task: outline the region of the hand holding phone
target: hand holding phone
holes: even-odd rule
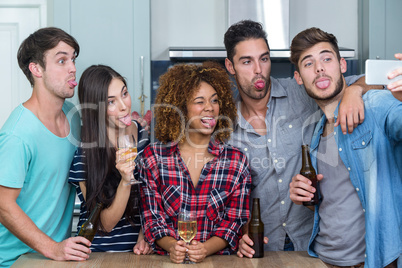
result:
[[[368,59],[366,62],[366,74],[365,78],[366,80],[366,84],[371,85],[387,85],[396,81],[402,79],[402,77],[398,76],[392,79],[388,79],[388,75],[393,71],[398,68],[402,68],[402,61],[398,60],[375,60]]]

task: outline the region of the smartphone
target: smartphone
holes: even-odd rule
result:
[[[371,85],[387,85],[402,78],[401,76],[398,76],[393,79],[388,79],[388,74],[392,71],[398,68],[402,67],[402,61],[398,60],[377,60],[367,59],[365,65],[365,78],[366,84]]]

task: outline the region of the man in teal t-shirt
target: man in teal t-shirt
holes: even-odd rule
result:
[[[90,242],[82,237],[70,237],[75,191],[67,182],[70,165],[80,137],[80,123],[79,116],[71,103],[66,103],[65,98],[73,97],[75,85],[75,59],[79,53],[79,45],[73,37],[58,28],[49,27],[41,29],[30,35],[20,46],[17,57],[19,65],[33,87],[31,97],[14,110],[0,131],[0,267],[9,267],[21,254],[36,251],[53,260],[84,260],[88,258]]]

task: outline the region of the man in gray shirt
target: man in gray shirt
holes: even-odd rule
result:
[[[289,184],[294,174],[298,173],[301,167],[301,146],[303,141],[311,141],[314,125],[308,122],[316,112],[320,115],[318,105],[306,93],[303,87],[298,85],[293,78],[277,79],[270,77],[271,66],[270,51],[265,32],[260,24],[249,20],[245,20],[232,25],[225,34],[224,42],[227,52],[225,63],[227,70],[235,77],[239,93],[238,108],[238,121],[235,125],[233,134],[229,143],[238,148],[248,156],[252,178],[252,186],[251,199],[256,197],[260,198],[262,220],[265,226],[264,235],[269,238],[269,243],[265,246],[265,250],[277,251],[282,250],[290,250],[303,251],[307,250],[308,242],[313,226],[313,212],[307,208],[293,204],[289,197]],[[361,98],[364,84],[364,78],[354,77],[347,77],[346,82],[354,85],[347,88],[340,115],[342,130],[351,132],[363,118],[363,106]],[[252,257],[254,253],[250,246],[252,242],[246,233],[240,241],[238,256]]]

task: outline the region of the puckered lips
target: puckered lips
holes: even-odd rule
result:
[[[321,77],[317,79],[316,78],[315,83],[316,87],[320,89],[325,89],[329,87],[331,80],[330,82],[330,78],[326,77]]]
[[[119,121],[123,123],[127,126],[130,126],[131,124],[132,123],[130,114],[125,115],[127,116],[121,117],[120,116]]]
[[[69,80],[68,81],[67,83],[69,84],[70,88],[75,88],[73,87],[77,86],[77,81],[76,83],[75,78],[73,78]]]
[[[257,80],[254,84],[254,87],[257,89],[261,89],[265,87],[265,81],[260,79],[261,80]]]
[[[212,128],[216,125],[216,121],[214,117],[205,116],[200,119],[200,120],[203,126],[207,128]]]

